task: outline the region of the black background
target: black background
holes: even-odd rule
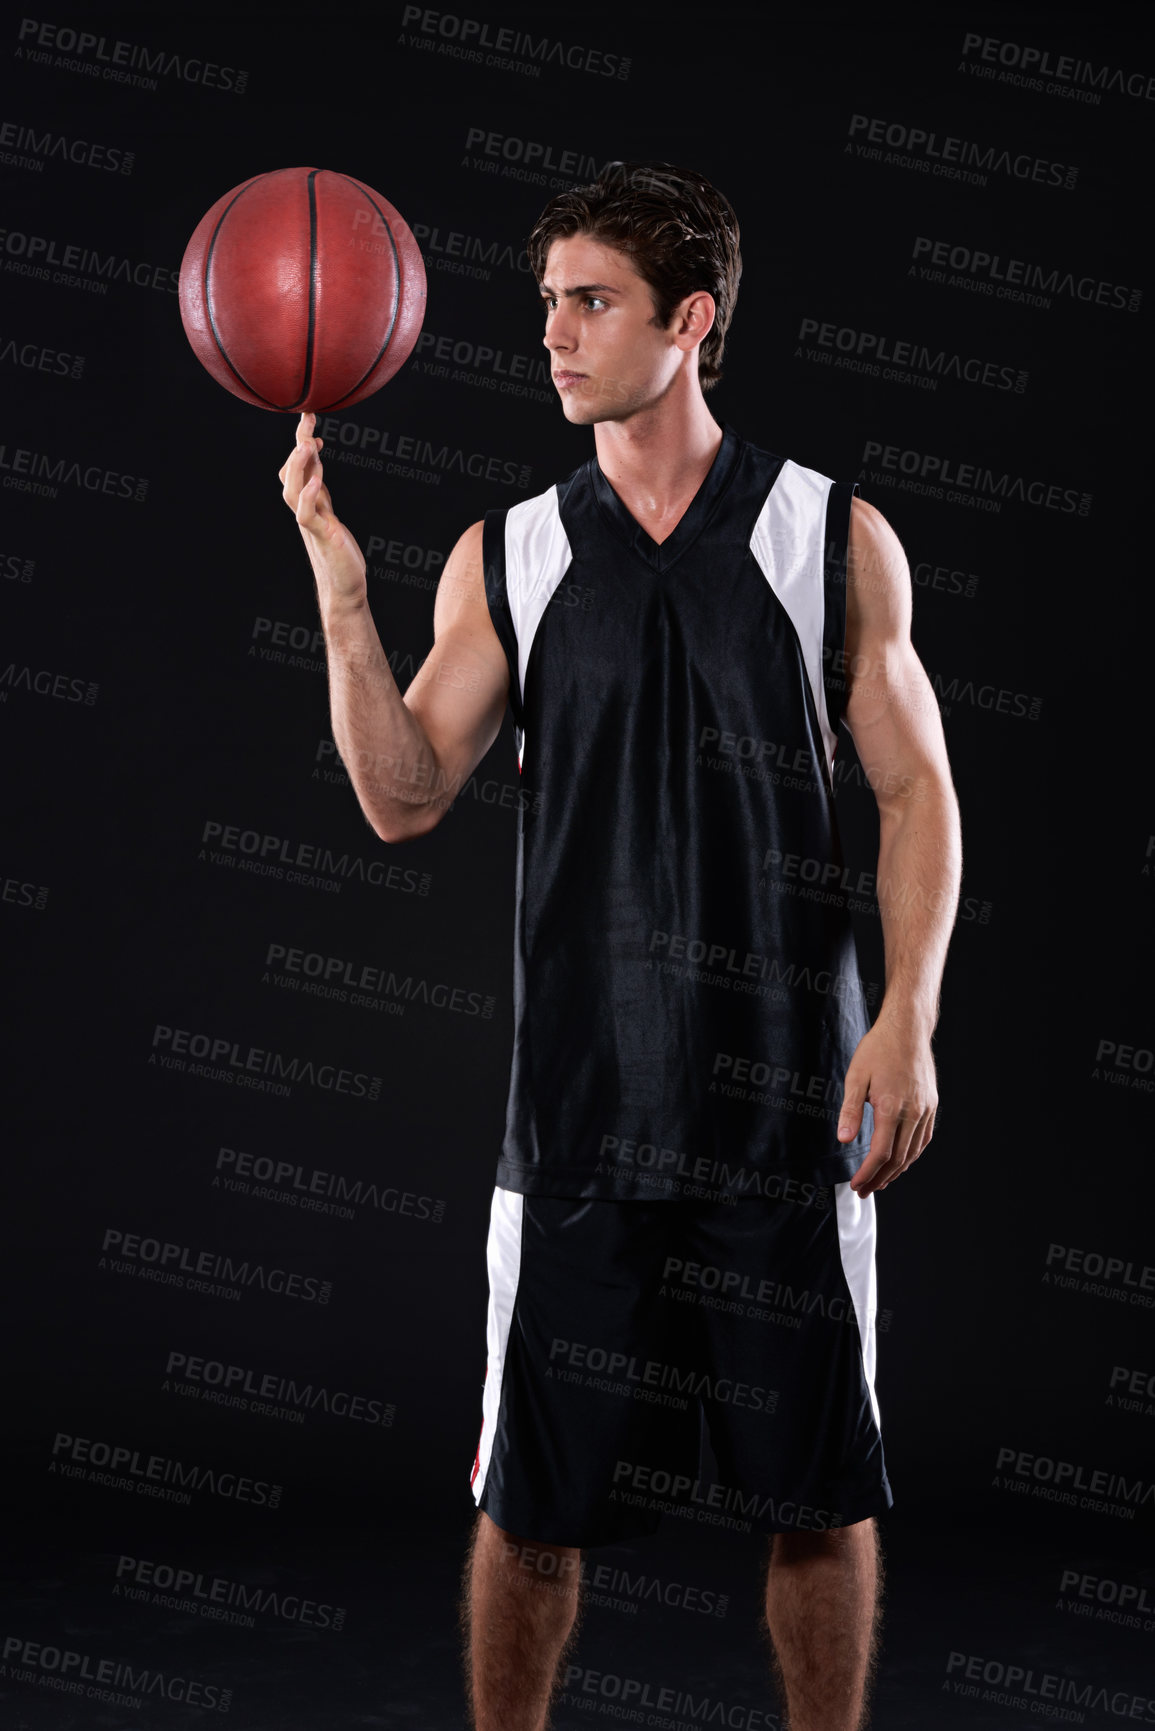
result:
[[[405,23],[405,7],[109,9],[54,24],[248,74],[243,92],[170,70],[150,89],[88,75],[10,20],[0,32],[4,123],[133,155],[126,173],[4,140],[0,413],[4,834],[0,911],[7,975],[8,1492],[15,1543],[0,1694],[13,1727],[199,1724],[226,1690],[237,1728],[463,1723],[454,1620],[485,1360],[485,1228],[508,1083],[516,762],[510,720],[453,811],[431,835],[390,849],[369,830],[333,751],[313,580],[277,478],[296,424],[231,398],[195,362],[172,293],[187,237],[217,197],[254,173],[295,164],[340,168],[382,191],[425,239],[428,337],[540,358],[540,310],[520,249],[547,197],[614,158],[658,158],[699,168],[729,196],[741,220],[744,277],[712,411],[762,446],[860,486],[900,533],[914,576],[914,643],[938,693],[963,820],[965,875],[935,1041],[941,1104],[935,1139],[915,1170],[879,1198],[880,1402],[895,1508],[883,1522],[890,1588],[876,1724],[1013,1727],[1040,1714],[948,1687],[976,1657],[1105,1689],[1082,1722],[1108,1725],[1151,1684],[1155,1256],[1146,1204],[1155,1039],[1145,965],[1155,841],[1145,760],[1150,622],[1144,494],[1152,293],[1143,215],[1154,97],[1105,87],[1097,103],[976,74],[978,36],[1152,79],[1155,45],[1134,16],[986,8],[891,12],[833,7],[529,9],[472,3]],[[370,555],[370,605],[403,689],[431,645],[434,574],[460,532],[487,509],[541,492],[593,450],[555,403],[428,373],[420,348],[382,392],[343,414],[326,475],[338,510]],[[669,1521],[655,1540],[589,1558],[730,1596],[725,1618],[660,1605],[590,1610],[577,1660],[589,1672],[711,1690],[739,1715],[774,1708],[757,1636],[757,1545]],[[149,1063],[158,1027],[186,1030],[379,1078],[376,1099],[297,1081],[284,1098]],[[277,944],[459,988],[492,1013],[473,1015],[420,1002],[387,1016],[277,986],[265,958]],[[214,1402],[172,1368],[177,1354],[393,1405],[391,1425],[314,1409],[300,1423]],[[1078,170],[1071,187],[992,168],[981,185],[855,151],[854,115]],[[807,319],[1027,375],[1021,391],[942,375],[934,390],[852,369],[803,333]],[[212,860],[208,824],[316,845],[394,876],[317,889]],[[166,1501],[86,1475],[81,1443],[194,1464],[284,1487],[278,1505],[206,1489]],[[1036,264],[1066,283],[1040,306],[911,273],[917,236]],[[469,20],[599,51],[624,77],[547,62],[538,76],[453,58],[437,20]],[[238,1625],[150,1594],[140,1560],[345,1608],[343,1618],[271,1608]],[[364,428],[506,463],[516,483],[475,480],[446,458],[434,485],[339,460]],[[113,277],[104,293],[26,275],[30,236],[159,269],[160,287]],[[874,870],[878,817],[843,730],[838,813],[853,870]],[[302,1277],[299,1296],[252,1283],[238,1300],[192,1289],[188,1266],[203,1252]],[[532,143],[579,154],[585,173],[484,173],[471,128],[511,141],[498,169]],[[1053,1499],[1056,1465],[1124,1477],[1131,1517]],[[148,482],[139,500],[66,480],[29,492],[23,453]],[[945,497],[904,485],[909,452],[1010,478]],[[117,1234],[181,1246],[184,1285],[149,1279],[148,1250],[113,1267]],[[316,1171],[379,1188],[345,1215],[300,1206]],[[164,1676],[163,1693],[85,1694],[101,1660]],[[263,1195],[219,1183],[245,1154],[291,1168]],[[444,269],[451,233],[497,253],[471,275]],[[878,919],[858,922],[864,978],[883,979]],[[62,1690],[54,1649],[85,1655],[79,1692]],[[606,1693],[563,1704],[556,1724],[585,1726]],[[1124,306],[1079,298],[1086,282],[1122,285]],[[1071,1574],[1114,1584],[1079,1600]]]

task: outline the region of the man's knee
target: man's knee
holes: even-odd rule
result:
[[[531,1538],[511,1532],[498,1526],[484,1511],[480,1511],[475,1536],[475,1545],[485,1550],[500,1563],[503,1573],[513,1579],[572,1587],[580,1578],[582,1553],[580,1548]]]
[[[862,1520],[838,1526],[814,1530],[796,1529],[768,1534],[768,1548],[772,1558],[789,1560],[824,1555],[837,1556],[864,1546],[876,1548],[878,1541],[876,1517],[870,1516]]]
[[[580,1548],[533,1540],[495,1528],[500,1554],[507,1569],[519,1576],[537,1581],[547,1581],[562,1585],[575,1585],[580,1575],[582,1554]]]

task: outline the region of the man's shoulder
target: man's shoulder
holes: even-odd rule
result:
[[[734,428],[738,444],[738,453],[752,484],[765,482],[770,491],[778,490],[781,496],[791,492],[811,493],[820,496],[833,484],[833,478],[826,470],[791,457],[765,443],[755,441]]]
[[[540,519],[544,515],[558,511],[572,489],[587,479],[591,459],[586,459],[562,479],[557,480],[538,492],[504,505],[493,507],[484,514],[488,518],[502,518],[514,525]]]

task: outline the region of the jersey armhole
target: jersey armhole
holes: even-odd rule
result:
[[[505,652],[509,671],[509,707],[519,739],[524,725],[517,639],[508,592],[506,550],[506,521],[509,507],[489,509],[483,519],[483,562],[486,598],[493,627]]]
[[[840,724],[846,726],[843,717],[849,689],[849,673],[846,654],[846,605],[849,535],[852,498],[859,495],[859,483],[832,481],[827,497],[824,542],[824,612],[822,658],[824,687],[828,720],[832,732],[836,735]]]

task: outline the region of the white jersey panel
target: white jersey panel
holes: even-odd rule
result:
[[[518,667],[521,695],[524,704],[526,669],[536,629],[555,590],[572,562],[572,552],[561,519],[556,484],[545,492],[508,509],[505,528],[506,584],[509,606],[518,646]],[[519,762],[523,754],[523,738],[517,738]]]
[[[828,776],[832,776],[836,736],[830,724],[824,684],[822,655],[825,605],[823,578],[827,505],[832,479],[786,459],[757,519],[750,543],[751,552],[793,623],[798,636],[814,700],[826,752]]]

